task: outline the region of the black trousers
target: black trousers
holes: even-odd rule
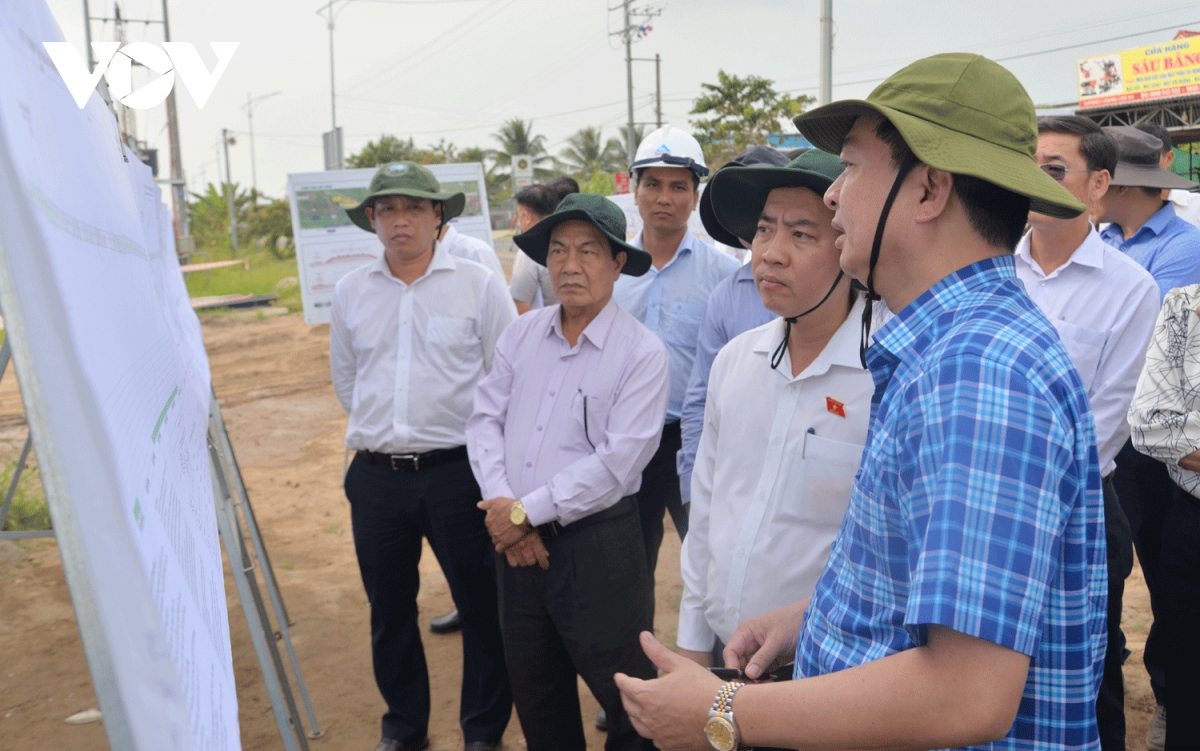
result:
[[[582,751],[586,748],[577,687],[577,675],[582,678],[608,715],[607,751],[653,749],[653,743],[638,736],[624,710],[612,675],[618,672],[645,679],[656,677],[657,671],[640,647],[639,632],[650,629],[653,604],[635,499],[629,496],[610,509],[569,525],[560,536],[543,535],[550,562],[548,571],[537,567],[511,567],[498,555],[501,618],[506,655],[516,708],[529,751]]]
[[[1130,527],[1120,503],[1112,478],[1105,478],[1103,485],[1108,573],[1107,642],[1103,675],[1096,706],[1099,733],[1102,751],[1125,751],[1126,727],[1124,709],[1124,686],[1122,669],[1125,640],[1120,627],[1125,580],[1133,568],[1133,548]]]
[[[1166,672],[1164,698],[1168,716],[1166,742],[1166,751],[1180,751],[1200,748],[1200,609],[1200,501],[1177,486],[1164,516],[1159,576],[1161,621],[1156,613],[1156,623],[1161,626],[1161,647]]]
[[[466,742],[500,740],[510,718],[512,704],[499,625],[493,550],[484,522],[485,513],[475,506],[482,497],[466,458],[413,473],[371,463],[360,453],[353,459],[345,479],[345,492],[351,504],[353,535],[362,579],[371,608],[372,654],[376,684],[389,708],[382,718],[382,736],[405,742],[418,740],[427,733],[430,706],[429,679],[416,615],[422,538],[427,537],[446,578],[462,623],[463,665],[460,720]]]
[[[1150,597],[1153,620],[1145,646],[1143,659],[1157,703],[1165,705],[1166,660],[1162,646],[1162,587],[1160,583],[1160,570],[1163,563],[1162,542],[1167,511],[1171,504],[1176,488],[1163,463],[1139,453],[1127,442],[1118,455],[1114,483],[1122,505],[1129,522],[1134,544]]]
[[[680,423],[676,421],[665,424],[659,448],[643,472],[641,487],[637,494],[642,531],[652,588],[659,550],[664,536],[664,510],[670,513],[681,540],[686,537],[688,526],[688,510],[682,502],[676,458],[682,444]]]

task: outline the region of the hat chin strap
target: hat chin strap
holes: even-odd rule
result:
[[[799,318],[809,315],[823,305],[830,297],[845,275],[845,272],[840,270],[832,285],[824,296],[818,303],[802,313],[789,317],[785,317],[785,329],[783,339],[772,355],[770,363],[772,370],[776,369],[781,362],[790,337],[791,326],[797,322]]]
[[[868,304],[864,308],[862,322],[862,331],[860,339],[860,360],[863,367],[867,367],[866,354],[870,344],[870,331],[873,318],[873,304],[882,299],[874,287],[874,273],[879,257],[886,224],[891,209],[906,176],[917,163],[915,155],[910,151],[903,160],[885,202],[877,225],[870,256],[868,273],[865,289],[865,297]]]

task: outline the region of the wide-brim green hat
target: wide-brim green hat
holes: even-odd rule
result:
[[[891,121],[921,163],[947,172],[977,177],[1030,199],[1032,211],[1058,218],[1073,218],[1087,209],[1033,161],[1037,146],[1037,128],[1034,104],[1022,85],[1010,71],[983,56],[965,53],[947,53],[918,60],[889,77],[864,100],[845,100],[829,104],[797,116],[794,121],[801,133],[820,150],[838,154],[857,117],[874,114]]]
[[[392,162],[378,168],[371,181],[367,197],[355,207],[345,210],[354,224],[364,230],[375,233],[365,214],[365,209],[373,204],[375,199],[384,196],[406,196],[441,202],[443,206],[442,221],[447,222],[461,214],[465,207],[465,193],[443,193],[437,179],[430,170],[413,162]]]
[[[514,236],[513,242],[533,260],[542,266],[546,266],[550,236],[554,228],[565,222],[575,220],[587,222],[601,232],[610,243],[613,254],[624,251],[627,257],[621,273],[631,276],[641,276],[651,268],[652,259],[648,252],[630,245],[625,239],[627,228],[626,217],[621,208],[605,197],[592,194],[575,193],[566,195],[552,214],[544,218],[524,233]]]
[[[761,213],[771,191],[780,188],[809,188],[821,198],[845,168],[839,158],[823,151],[809,150],[784,166],[765,165],[731,166],[718,171],[711,181],[706,192],[712,194],[712,209],[717,220],[724,229],[748,243],[753,242]]]

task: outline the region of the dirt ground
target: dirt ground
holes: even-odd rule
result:
[[[263,534],[294,626],[291,633],[324,737],[310,742],[313,751],[370,751],[379,738],[379,718],[384,708],[372,678],[367,605],[355,563],[348,507],[341,488],[345,418],[333,394],[328,373],[328,326],[307,327],[299,314],[268,317],[241,314],[205,317],[204,328],[216,389]],[[0,542],[0,749],[15,751],[54,749],[90,751],[108,748],[101,723],[79,726],[64,724],[65,717],[96,705],[57,551],[52,540]],[[226,588],[239,696],[241,735],[246,750],[279,749],[281,745],[233,583],[227,576]],[[1129,749],[1141,750],[1154,703],[1140,657],[1151,618],[1147,593],[1137,568],[1126,588],[1124,623],[1133,655],[1126,664]],[[434,750],[446,751],[463,747],[457,719],[461,660],[460,637],[425,634],[424,643],[431,670],[433,712],[430,729]],[[657,623],[662,641],[673,645],[681,586],[678,567],[678,537],[668,532],[657,574]],[[0,382],[0,457],[15,456],[26,433],[15,382],[11,374]],[[421,562],[422,585],[419,599],[421,624],[453,607],[445,580],[428,549]],[[604,737],[591,726],[596,704],[583,687],[583,714],[590,748],[601,749]],[[524,747],[515,714],[504,739],[509,750]]]

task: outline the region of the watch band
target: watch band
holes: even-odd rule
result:
[[[710,709],[705,727],[705,734],[710,743],[716,751],[734,751],[741,748],[740,734],[734,720],[732,709],[732,701],[738,690],[746,684],[743,682],[731,681],[724,684],[718,692]]]
[[[737,691],[746,684],[744,682],[730,681],[723,685],[716,696],[713,703],[712,711],[719,715],[723,715],[727,713],[732,713],[732,704],[733,698]]]

